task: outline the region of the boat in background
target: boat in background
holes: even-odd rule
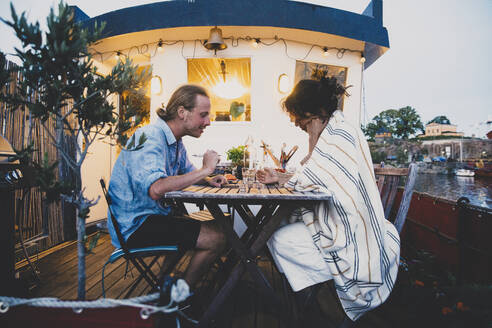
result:
[[[465,169],[456,169],[455,172],[456,176],[470,177],[474,177],[475,176],[475,172],[471,170]]]

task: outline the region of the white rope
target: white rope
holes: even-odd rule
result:
[[[185,308],[179,308],[178,303],[183,301],[191,295],[189,287],[184,280],[180,279],[171,287],[171,299],[168,305],[162,306],[157,306],[150,304],[145,304],[159,299],[159,293],[156,293],[124,300],[104,298],[92,301],[63,301],[57,298],[45,297],[47,298],[36,298],[28,299],[0,296],[0,313],[6,313],[10,307],[25,305],[34,307],[57,308],[72,308],[75,313],[81,313],[83,309],[104,308],[112,308],[120,306],[126,306],[140,308],[140,315],[143,320],[147,319],[153,314],[158,312],[167,313],[176,312],[191,322],[198,323],[190,318],[182,312]],[[176,317],[178,328],[179,326],[179,321]]]
[[[71,308],[78,313],[81,309],[104,308],[111,308],[123,305],[128,306],[142,308],[152,308],[152,313],[160,311],[161,312],[169,313],[177,310],[176,306],[172,308],[169,306],[159,307],[151,306],[153,305],[141,304],[144,303],[154,301],[159,298],[159,293],[156,293],[125,300],[102,299],[91,301],[63,301],[57,298],[38,298],[26,299],[0,296],[0,313],[6,313],[10,307],[25,305],[36,307],[57,308]]]

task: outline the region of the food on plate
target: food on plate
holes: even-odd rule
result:
[[[234,175],[230,174],[225,174],[225,178],[228,180],[235,180],[237,179]]]

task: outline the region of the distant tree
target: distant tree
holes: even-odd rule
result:
[[[395,135],[399,138],[404,139],[408,139],[411,135],[415,135],[416,133],[424,131],[424,127],[421,121],[420,115],[416,111],[415,109],[409,106],[398,109],[398,118],[396,122]]]
[[[444,124],[451,124],[449,119],[445,116],[436,116],[434,119],[430,120],[427,124],[433,123]]]
[[[387,131],[391,133],[393,137],[403,139],[408,139],[410,136],[415,134],[424,130],[424,128],[420,116],[415,109],[409,106],[407,106],[397,110],[393,109],[386,110],[375,116],[363,129],[366,136],[371,140],[373,140],[376,134],[381,131]]]
[[[373,150],[371,148],[371,154],[372,162],[375,163],[380,163],[386,160],[387,154],[387,153],[383,151]]]
[[[24,77],[13,96],[0,95],[0,100],[10,105],[13,110],[28,110],[31,117],[38,120],[47,133],[51,143],[57,147],[59,160],[50,164],[47,155],[42,163],[31,163],[36,170],[35,179],[49,201],[53,201],[61,197],[64,201],[74,205],[77,210],[78,268],[78,299],[85,299],[85,222],[91,207],[97,203],[99,199],[88,199],[82,185],[81,168],[91,145],[97,140],[105,136],[114,137],[122,144],[127,144],[126,150],[139,149],[145,141],[145,136],[136,141],[132,138],[128,143],[126,133],[142,120],[137,107],[139,97],[134,97],[129,101],[123,101],[119,113],[115,113],[115,107],[112,99],[112,95],[138,94],[149,81],[151,72],[147,70],[139,71],[130,60],[120,62],[105,76],[99,74],[96,67],[92,66],[92,57],[89,47],[102,37],[104,26],[95,26],[92,32],[83,28],[75,21],[73,10],[61,1],[57,12],[52,8],[47,19],[48,30],[43,34],[38,23],[32,24],[27,22],[25,12],[18,16],[11,3],[11,21],[1,20],[13,29],[17,37],[22,43],[22,47],[16,50],[16,56],[21,60],[21,66],[14,68],[15,72],[10,72],[5,65],[5,56],[0,53],[0,87],[8,83],[10,74],[19,74]],[[67,140],[83,140],[75,143],[75,156],[67,144]],[[59,174],[62,168],[70,173],[65,175]],[[54,133],[50,129],[50,125],[54,125]],[[37,96],[33,97],[33,90],[37,92]]]
[[[385,130],[389,132],[394,136],[395,132],[396,121],[398,116],[398,111],[393,109],[388,110],[384,111],[374,117],[371,122],[368,123],[363,129],[365,134],[370,140],[374,140],[375,135],[382,130]]]

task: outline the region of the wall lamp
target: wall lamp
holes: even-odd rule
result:
[[[284,73],[280,75],[278,79],[278,91],[283,94],[289,92],[290,88],[289,78],[287,74]]]
[[[160,76],[156,75],[154,75],[151,80],[151,93],[155,95],[157,95],[161,94],[162,90],[162,80]]]

